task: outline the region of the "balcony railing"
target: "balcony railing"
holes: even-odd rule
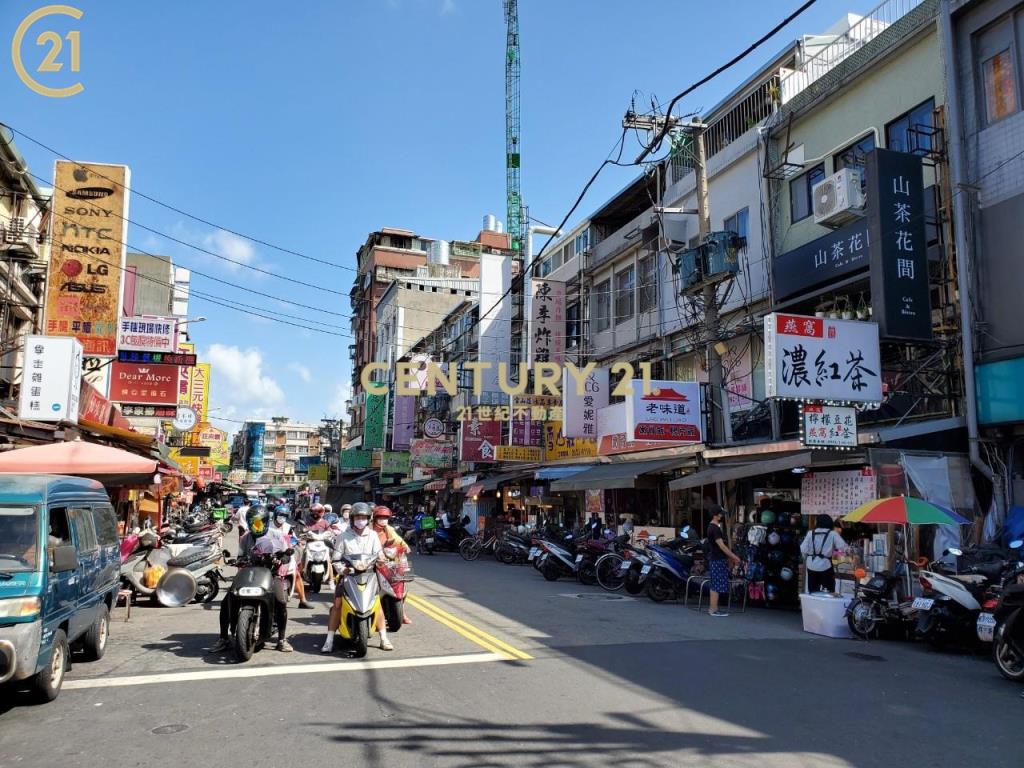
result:
[[[830,71],[926,0],[885,0],[848,29],[801,63],[793,70],[784,73],[781,79],[781,102],[786,103],[818,79]]]

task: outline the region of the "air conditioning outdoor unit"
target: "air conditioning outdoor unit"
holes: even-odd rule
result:
[[[834,228],[863,216],[865,202],[862,187],[862,176],[860,171],[852,168],[844,168],[812,187],[812,204],[815,223]]]

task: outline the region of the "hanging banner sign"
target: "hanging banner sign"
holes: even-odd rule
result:
[[[366,450],[384,449],[385,427],[387,404],[387,395],[366,394],[364,428],[362,448]]]
[[[110,398],[113,402],[155,405],[176,406],[178,397],[177,392],[177,371],[174,367],[160,366],[147,366],[113,362],[111,366],[111,393]]]
[[[501,422],[494,420],[482,420],[474,413],[472,420],[460,423],[460,460],[466,462],[496,462],[495,448],[501,443]]]
[[[19,418],[37,421],[61,421],[78,422],[81,391],[81,376],[83,352],[82,344],[74,338],[58,338],[43,336],[27,336],[25,340],[23,372],[18,411]]]
[[[571,438],[564,435],[561,421],[549,421],[544,423],[544,457],[546,461],[575,458],[589,458],[597,455],[597,439],[585,438]]]
[[[566,437],[581,437],[596,438],[598,434],[598,410],[608,406],[610,391],[609,368],[596,368],[585,378],[581,392],[577,375],[573,375],[568,369],[563,369],[562,387],[563,411],[563,428]]]
[[[702,443],[703,423],[700,383],[658,380],[649,381],[649,392],[644,395],[644,380],[633,380],[631,384],[633,392],[626,399],[626,435],[630,440],[662,441],[693,443]]]
[[[406,476],[411,474],[411,458],[409,452],[383,452],[381,462],[381,475]]]
[[[857,421],[857,410],[853,407],[816,404],[804,404],[801,409],[801,443],[807,447],[818,448],[856,448],[858,444]]]
[[[173,317],[147,316],[123,317],[119,323],[117,346],[119,352],[123,350],[145,352],[174,353],[177,349],[177,319]]]
[[[427,439],[415,439],[411,442],[410,449],[411,461],[414,466],[426,468],[449,468],[455,466],[457,446],[453,443],[439,440]]]
[[[416,397],[412,395],[396,395],[394,409],[394,425],[392,437],[392,448],[396,450],[406,450],[414,436],[416,409]]]
[[[531,358],[533,362],[552,362],[560,365],[564,362],[565,340],[565,309],[566,287],[563,281],[533,279],[531,285],[531,319],[530,330]]]
[[[498,445],[496,451],[496,460],[499,462],[525,462],[538,463],[543,461],[543,449],[540,447]]]
[[[882,402],[882,386],[878,324],[871,322],[838,320],[777,313],[772,313],[764,317],[766,393],[768,397],[846,402]]]
[[[55,163],[52,209],[50,262],[45,301],[45,327],[47,336],[74,336],[81,341],[85,356],[112,357],[117,353],[118,324],[121,318],[121,287],[126,254],[124,245],[127,235],[129,168],[123,165],[89,164],[60,160]]]

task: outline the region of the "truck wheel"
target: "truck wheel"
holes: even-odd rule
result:
[[[50,660],[48,664],[33,677],[32,686],[34,697],[41,702],[50,702],[57,698],[61,688],[70,656],[70,651],[65,632],[59,629],[54,632]]]
[[[258,625],[255,609],[251,606],[243,606],[240,610],[236,621],[235,640],[235,652],[239,661],[248,661],[254,653],[257,641]]]
[[[101,659],[104,654],[109,635],[109,611],[105,604],[101,604],[95,620],[83,638],[83,647],[86,660],[93,661]]]

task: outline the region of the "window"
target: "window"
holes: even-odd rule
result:
[[[49,512],[49,546],[67,545],[72,543],[68,513],[66,508],[60,507],[56,508],[51,508]]]
[[[579,302],[566,307],[566,347],[571,349],[579,346],[581,334],[581,313]]]
[[[589,230],[585,230],[575,236],[575,251],[577,254],[585,252],[589,247]]]
[[[656,308],[658,304],[658,288],[657,284],[658,270],[658,258],[655,252],[639,260],[639,311],[642,313]]]
[[[930,151],[932,147],[932,136],[926,131],[916,131],[912,133],[910,129],[924,126],[930,129],[934,126],[934,99],[928,99],[886,125],[886,145],[888,149],[901,152]]]
[[[564,246],[562,253],[562,264],[566,264],[572,259],[575,254],[574,247],[574,243],[571,241]]]
[[[606,330],[610,327],[611,285],[611,280],[605,280],[594,287],[595,301],[595,312],[594,316],[595,328],[595,332],[600,332]]]
[[[552,270],[552,260],[550,257],[545,259],[540,263],[538,272],[538,276],[543,278],[547,276]]]
[[[738,235],[744,238],[748,238],[749,220],[749,209],[745,208],[723,220],[723,228],[725,231],[734,232]]]
[[[116,518],[112,507],[108,506],[98,506],[93,509],[94,525],[99,545],[104,546],[117,545],[119,541]]]
[[[980,79],[979,94],[979,107],[983,112],[986,123],[991,124],[1015,113],[1020,109],[1019,96],[1019,74],[1012,16],[1007,16],[976,35],[975,45],[976,70]]]
[[[837,172],[844,168],[853,168],[863,171],[866,155],[875,149],[875,140],[874,133],[871,133],[837,153],[833,157],[833,170]]]
[[[791,223],[795,223],[810,216],[813,210],[811,193],[813,186],[825,178],[824,165],[820,164],[790,181],[790,191]]]
[[[635,268],[631,266],[615,275],[615,319],[616,325],[632,317],[634,312]]]
[[[96,532],[94,528],[93,518],[91,510],[87,508],[73,508],[71,514],[73,523],[79,552],[90,552],[96,550],[98,546]]]

